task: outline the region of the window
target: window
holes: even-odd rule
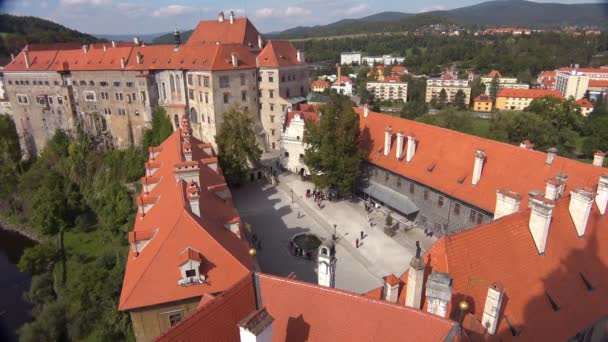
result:
[[[96,101],[95,94],[93,91],[84,91],[85,101],[89,102],[93,102]]]
[[[209,78],[208,76],[204,76],[203,79],[203,83],[204,87],[209,87]]]
[[[275,134],[275,129],[271,129],[271,135],[274,136]]]
[[[285,82],[285,77],[283,74],[281,77],[281,82]]]
[[[425,188],[423,194],[424,200],[428,200],[429,196],[429,191],[426,189]]]
[[[86,85],[86,81],[84,80],[82,80],[78,83],[82,86],[85,86]]]
[[[33,85],[37,85],[38,83],[38,81],[36,80],[34,80],[32,81]]]
[[[62,103],[63,105],[63,100],[61,96],[58,96],[57,99],[57,103],[61,105]]]
[[[271,98],[271,100],[274,96],[272,95],[274,95],[274,91],[273,90],[269,90],[269,98]]]
[[[246,91],[242,91],[241,94],[241,98],[242,102],[246,102],[247,100],[247,93]]]
[[[126,82],[126,86],[128,87],[132,87],[134,86],[134,82],[130,81],[128,82]]]
[[[273,115],[271,115],[270,118],[270,122],[273,123],[274,123],[275,116]]]
[[[209,103],[208,94],[209,93],[205,93],[205,103],[208,104]]]
[[[170,325],[171,326],[175,325],[176,324],[182,320],[182,314],[181,312],[179,313],[174,313],[169,315],[168,317]]]
[[[274,81],[274,75],[273,73],[269,73],[268,76],[268,81],[271,83],[275,82]]]
[[[387,172],[385,172],[385,182],[388,182],[390,178],[390,174]]]
[[[99,83],[101,87],[102,86],[104,87],[108,85],[108,82],[104,81],[100,81]]]
[[[378,177],[376,176],[378,176],[378,171],[379,170],[375,169],[373,171],[374,176]]]
[[[187,81],[188,85],[193,86],[193,76],[192,74],[188,74],[187,77]]]
[[[96,83],[92,80],[90,80],[89,83],[90,86],[94,86],[95,84]]]
[[[12,80],[8,80],[8,84],[11,85],[13,84]]]
[[[201,92],[199,92],[199,102],[203,103],[201,102],[203,102],[203,93]]]
[[[46,99],[46,97],[44,96],[38,96],[37,95],[36,100],[39,105],[45,106],[47,104]]]
[[[17,99],[19,104],[27,104],[29,103],[27,95],[23,95],[17,94]]]
[[[162,95],[163,99],[166,99],[167,95],[166,97],[166,89],[165,84],[163,81],[161,84],[162,91]]]
[[[222,76],[219,78],[219,82],[220,88],[228,88],[229,86],[229,77],[227,76]]]
[[[288,158],[289,156],[289,152],[285,152],[284,154],[285,158]]]
[[[126,95],[127,97],[127,102],[130,103],[131,103],[132,98],[131,95],[132,94],[128,94]]]
[[[146,100],[146,92],[144,91],[140,91],[140,100],[143,102],[147,101]]]
[[[196,275],[196,271],[193,269],[189,269],[191,270],[186,270],[185,275],[186,273],[186,277],[195,277]]]
[[[437,204],[439,208],[442,208],[444,204],[444,197],[442,196],[438,196],[438,200]]]
[[[402,182],[401,184],[401,180],[399,177],[397,180],[397,184],[396,182],[398,188],[401,188]]]
[[[47,99],[49,104],[53,104],[53,98],[52,97],[48,97],[48,99]]]
[[[454,208],[454,214],[456,215],[460,215],[461,206],[460,203],[455,203]]]
[[[202,86],[202,77],[201,75],[197,75],[197,82],[199,87]]]
[[[190,100],[194,100],[194,90],[190,89],[188,91],[188,95]]]
[[[290,93],[289,89],[286,89],[286,97],[289,98],[290,97]]]
[[[241,86],[245,86],[246,85],[246,81],[245,74],[240,74],[240,82]]]
[[[477,218],[476,222],[478,225],[483,223],[483,215],[481,213],[477,213]]]
[[[476,220],[477,213],[472,208],[470,211],[469,221],[471,222],[475,222]]]
[[[270,111],[273,111],[274,109],[274,104],[270,104]]]
[[[224,93],[223,96],[223,101],[226,105],[229,101],[229,93]]]
[[[258,77],[258,82],[262,82],[262,74],[259,74]]]
[[[119,87],[121,83],[118,81],[114,81],[113,84],[115,87]]]
[[[304,154],[299,154],[299,158],[301,161],[304,157]]]
[[[276,145],[275,142],[272,142],[272,149],[276,149]]]

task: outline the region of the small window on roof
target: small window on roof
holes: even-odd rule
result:
[[[545,294],[554,312],[558,312],[561,309],[549,294],[546,290],[545,293]]]

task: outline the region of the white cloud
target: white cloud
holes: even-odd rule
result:
[[[60,0],[60,5],[102,5],[111,4],[113,0]]]
[[[167,5],[169,6],[162,7],[154,11],[153,10],[152,16],[157,17],[172,16],[184,14],[193,11],[195,11],[195,9],[189,6],[179,5]]]
[[[310,14],[312,12],[310,10],[302,8],[303,7],[288,7],[285,12],[285,15],[289,16],[293,16],[306,15]]]
[[[359,13],[364,11],[368,9],[369,5],[365,3],[361,3],[361,4],[355,6],[347,9],[345,12],[345,13],[350,15]]]
[[[256,16],[259,17],[270,17],[274,15],[276,11],[275,9],[271,8],[260,8],[255,11]]]
[[[234,13],[236,16],[241,15],[245,13],[244,9],[229,8],[224,10],[223,11],[225,15],[229,15],[231,13],[229,12],[234,12]]]
[[[418,13],[422,13],[426,12],[435,11],[445,10],[446,8],[445,6],[441,5],[435,5],[437,6],[425,7],[423,8],[418,11]]]
[[[270,17],[280,17],[284,16],[289,17],[307,15],[311,13],[311,11],[307,9],[300,7],[288,7],[284,10],[273,8],[260,8],[255,11],[256,16],[261,18]]]

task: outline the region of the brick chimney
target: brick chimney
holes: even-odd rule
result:
[[[540,196],[530,196],[529,203],[531,210],[529,225],[529,229],[532,235],[535,244],[539,254],[544,254],[547,239],[552,216],[552,211],[555,206],[553,201]]]
[[[232,53],[231,56],[231,62],[234,68],[238,67],[238,57],[236,53]]]
[[[562,195],[563,187],[562,188],[563,183],[559,178],[555,177],[548,180],[546,182],[545,194],[545,198],[546,198],[553,201],[557,200]]]
[[[579,187],[570,192],[571,196],[569,206],[569,212],[577,231],[578,237],[583,237],[585,233],[587,224],[589,217],[590,212],[593,204],[593,199],[594,195],[591,190]]]
[[[408,138],[406,160],[408,163],[412,160],[416,152],[416,140],[415,135],[411,134],[406,138]]]
[[[274,320],[267,311],[265,307],[258,310],[253,311],[242,320],[238,324],[241,342],[271,342],[273,334],[273,322]]]
[[[486,155],[484,150],[479,149],[477,150],[476,151],[475,156],[474,167],[471,181],[473,185],[477,185],[480,179],[482,173],[483,167],[484,162]]]
[[[384,155],[387,156],[389,155],[391,147],[392,133],[392,129],[389,125],[385,130],[385,136],[384,151]]]
[[[230,24],[234,24],[234,17],[235,19],[234,13],[235,12],[231,11],[229,17]]]
[[[605,153],[601,151],[598,151],[594,153],[593,166],[603,167],[604,160],[605,156],[606,153]]]
[[[501,285],[494,283],[488,289],[482,319],[482,324],[487,330],[489,334],[494,335],[496,331],[501,308],[504,291],[503,287]]]
[[[449,273],[438,272],[432,271],[427,280],[425,295],[427,303],[427,312],[443,317],[447,317],[447,308],[452,296],[452,280]]]
[[[507,189],[501,189],[497,190],[497,194],[496,205],[494,215],[495,220],[500,218],[514,213],[519,211],[519,207],[521,202],[521,197],[518,193],[511,191]]]
[[[553,147],[547,150],[546,165],[552,165],[552,164],[554,160],[557,155],[558,149]]]
[[[24,61],[27,69],[28,68],[30,67],[29,53],[26,49],[23,53],[24,53]]]
[[[596,195],[595,202],[602,216],[606,213],[606,209],[608,202],[608,174],[600,176]]]
[[[400,160],[403,156],[404,142],[404,135],[402,132],[398,132],[397,135],[396,157],[396,158]]]
[[[219,13],[218,18],[218,22],[223,22],[224,20],[224,15],[223,11]]]
[[[364,118],[367,118],[369,114],[369,107],[367,103],[365,104],[364,104],[363,108],[363,112]]]
[[[392,274],[384,277],[383,294],[383,300],[393,303],[397,303],[399,291],[400,280]]]
[[[201,217],[200,208],[200,189],[197,183],[193,181],[191,181],[188,186],[187,191],[187,195],[190,207],[192,213],[199,217]]]
[[[563,195],[567,181],[568,177],[568,175],[562,172],[563,173],[558,173],[555,178],[559,180],[560,180],[561,184],[559,192],[561,197],[561,195]]]
[[[87,46],[88,45],[84,44],[82,45],[82,49],[85,55],[87,54],[88,50]]]
[[[406,291],[405,306],[412,307],[417,309],[421,308],[422,293],[424,278],[424,273],[425,265],[421,257],[421,251],[420,246],[418,241],[416,241],[416,248],[417,246],[416,254],[411,260],[409,269],[408,274],[408,278]]]

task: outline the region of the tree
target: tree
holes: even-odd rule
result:
[[[590,93],[589,89],[587,89],[584,94],[583,98],[589,101],[590,99]]]
[[[19,261],[18,265],[20,272],[27,272],[35,275],[50,271],[57,260],[58,256],[58,251],[56,247],[48,243],[42,243],[33,247],[27,248],[22,255]]]
[[[305,125],[304,142],[307,146],[304,158],[305,163],[311,171],[313,181],[316,187],[321,188],[332,186],[336,187],[340,194],[346,194],[353,190],[354,183],[360,173],[359,167],[362,159],[362,152],[359,147],[359,117],[352,108],[352,103],[347,97],[337,96],[332,98],[330,102],[320,107],[319,111],[322,113],[318,125],[309,120]]]
[[[425,102],[415,101],[417,102],[407,102],[402,108],[400,113],[400,117],[408,119],[413,120],[420,116],[424,114],[428,111],[428,107]]]
[[[239,184],[246,176],[249,169],[256,166],[261,156],[262,152],[257,143],[252,121],[247,110],[234,106],[228,112],[223,113],[223,120],[221,124],[216,137],[216,141],[218,148],[218,159],[223,172],[228,182],[235,184]]]
[[[21,167],[21,150],[15,125],[10,116],[4,114],[0,114],[0,180],[0,200],[7,199],[12,208],[14,201],[14,197],[17,190],[19,172]]]
[[[491,99],[492,97],[493,102],[495,102],[500,88],[499,78],[498,75],[495,75],[491,81],[489,91]]]
[[[466,110],[466,106],[465,101],[466,97],[465,93],[461,90],[458,90],[456,93],[452,102],[452,104],[458,108],[460,110]]]
[[[484,93],[485,91],[485,86],[478,77],[473,82],[471,82],[471,88],[470,101],[469,106],[473,106],[473,102],[476,97]]]
[[[44,305],[43,309],[33,322],[27,323],[19,329],[20,341],[28,342],[49,341],[60,341],[67,340],[67,330],[66,326],[67,320],[67,310],[66,305],[59,301],[55,301],[48,304]]]
[[[164,140],[172,134],[173,130],[173,126],[170,120],[165,111],[163,107],[158,107],[152,114],[152,128],[144,131],[142,144],[146,152],[148,147],[153,146],[157,146],[161,144]]]
[[[439,94],[437,105],[438,109],[441,109],[445,107],[447,103],[447,94],[446,90],[442,88]]]

